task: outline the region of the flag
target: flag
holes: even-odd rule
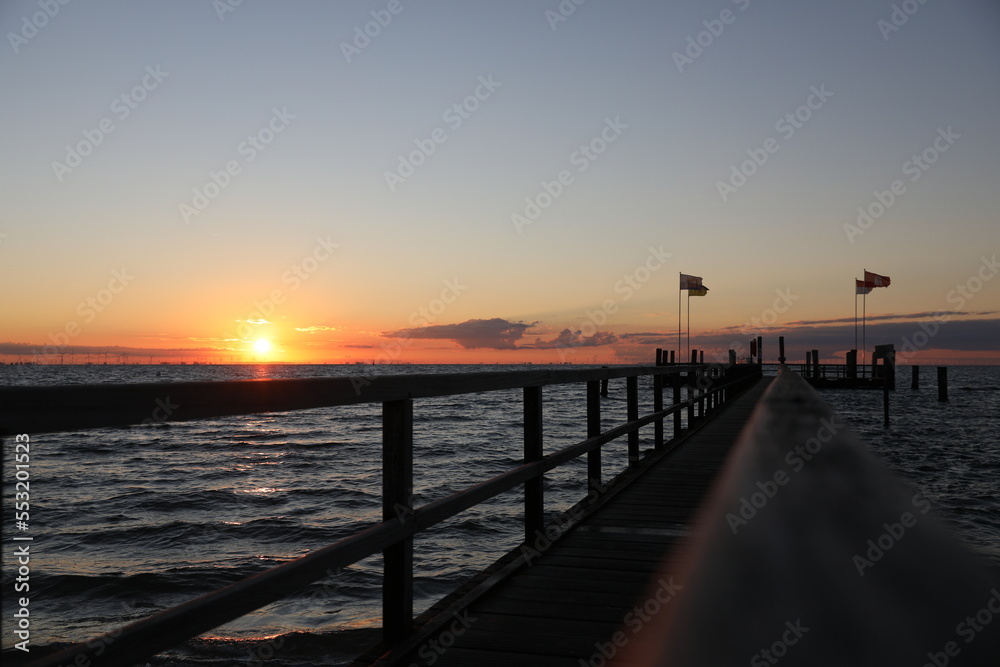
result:
[[[707,287],[702,286],[702,289],[688,289],[688,296],[703,296],[707,295],[708,291]]]
[[[681,273],[680,276],[680,290],[699,290],[704,289],[701,277],[689,275]]]
[[[888,287],[890,284],[890,278],[886,276],[882,276],[865,270],[864,275],[864,281],[866,286],[875,287]]]
[[[856,295],[861,294],[868,294],[874,289],[875,285],[871,283],[867,283],[864,281],[856,279]]]

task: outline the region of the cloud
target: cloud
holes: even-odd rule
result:
[[[312,334],[321,331],[337,331],[341,330],[337,327],[331,327],[323,325],[315,325],[311,326],[302,328],[296,327],[294,331],[305,332]]]
[[[869,315],[865,318],[867,322],[897,320],[905,320],[936,319],[942,316],[951,316],[958,315],[973,316],[994,315],[999,311],[978,311],[974,312],[956,311],[927,311],[917,313],[903,314]],[[789,326],[848,323],[853,324],[856,319],[852,316],[839,318],[822,320],[805,320],[790,322]]]
[[[456,324],[427,326],[382,333],[384,337],[451,340],[466,348],[483,348],[508,350],[521,349],[549,349],[573,347],[593,347],[613,344],[621,340],[615,333],[599,331],[585,338],[580,330],[574,331],[567,328],[548,341],[537,337],[534,343],[518,344],[525,332],[537,323],[514,322],[501,318],[491,319],[475,319]]]
[[[451,340],[468,349],[480,348],[497,349],[516,349],[518,341],[533,323],[513,322],[500,318],[472,319],[457,324],[437,325],[405,329],[392,332],[383,332],[382,336],[398,338]]]
[[[905,322],[868,322],[865,328],[865,337],[869,350],[876,344],[893,343],[898,351],[909,341],[923,340],[930,330],[934,332],[923,348],[959,351],[1000,351],[1000,319],[948,320],[940,323],[934,316]],[[730,328],[704,333],[692,338],[692,347],[706,347],[727,348],[746,343],[752,336],[763,335],[765,346],[770,345],[772,350],[776,349],[778,335],[785,336],[786,345],[820,350],[824,354],[853,348],[855,331],[853,316],[848,323],[776,327],[757,331],[748,329],[737,331]],[[860,345],[861,326],[858,331]]]
[[[573,331],[565,329],[553,339],[547,341],[537,338],[535,344],[521,347],[531,347],[537,349],[546,349],[576,347],[593,347],[613,344],[619,341],[619,337],[615,333],[598,331],[588,337],[584,337],[581,331]]]
[[[650,333],[630,333],[622,334],[621,338],[623,342],[640,344],[645,345],[657,345],[667,347],[675,345],[678,339],[676,333]]]

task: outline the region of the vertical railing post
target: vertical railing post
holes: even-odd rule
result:
[[[937,371],[938,401],[943,402],[948,401],[947,367],[938,366]]]
[[[587,381],[586,395],[587,403],[587,438],[601,435],[600,380]],[[601,448],[599,447],[588,452],[587,462],[588,472],[588,490],[600,489],[601,484]]]
[[[412,513],[413,475],[413,399],[402,399],[384,402],[382,431],[383,437],[383,521],[398,520],[403,523]],[[383,550],[383,638],[386,643],[396,643],[408,636],[412,630],[413,612],[413,538],[407,538]]]
[[[626,381],[627,419],[630,422],[638,420],[639,416],[638,393],[638,376],[627,376]],[[639,432],[636,430],[628,433],[628,456],[630,465],[639,461]]]
[[[698,415],[699,419],[704,419],[706,415],[706,392],[707,394],[706,383],[707,379],[703,369],[699,369],[696,374],[695,384],[699,395],[698,408]]]
[[[695,405],[696,401],[694,399],[694,371],[692,370],[686,374],[687,386],[687,396],[688,400],[687,413],[687,418],[688,428],[692,428],[695,418]]]
[[[659,412],[663,410],[663,381],[664,377],[661,373],[653,376],[653,412]],[[664,420],[661,418],[654,422],[654,447],[658,450],[664,448]]]
[[[541,460],[543,452],[542,387],[523,387],[524,427],[524,463]],[[525,517],[524,521],[525,533],[525,541],[529,542],[544,529],[544,507],[543,476],[540,475],[525,482],[524,489]]]
[[[672,375],[672,405],[678,405],[681,401],[681,377],[679,371]],[[681,422],[682,417],[680,407],[673,412],[674,424],[673,438],[677,439],[680,435],[682,429]]]

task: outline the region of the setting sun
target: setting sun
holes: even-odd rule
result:
[[[258,353],[265,353],[271,350],[271,343],[266,339],[259,339],[254,342],[253,347],[254,351]]]

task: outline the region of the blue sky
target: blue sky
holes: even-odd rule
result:
[[[694,304],[693,329],[707,333],[737,326],[767,311],[778,290],[791,288],[799,299],[772,326],[853,315],[851,281],[865,268],[893,276],[893,285],[869,297],[869,313],[902,314],[942,310],[949,291],[969,280],[999,248],[1000,10],[995,2],[910,2],[904,23],[890,2],[583,2],[284,2],[244,2],[225,12],[223,2],[70,2],[42,21],[45,3],[13,0],[0,7],[5,42],[0,69],[8,95],[1,109],[0,170],[7,205],[0,228],[0,276],[5,284],[0,342],[36,344],[77,316],[75,306],[107,285],[111,271],[126,265],[137,277],[75,340],[74,344],[235,349],[250,340],[227,332],[273,289],[289,289],[279,278],[328,236],[339,248],[260,330],[293,358],[307,343],[336,357],[336,343],[377,346],[385,334],[410,327],[410,314],[432,302],[450,278],[469,286],[433,322],[440,325],[493,319],[530,324],[524,343],[579,329],[608,298],[616,303],[598,329],[623,334],[677,330],[676,272],[703,275],[712,293]],[[644,263],[652,246],[672,256],[626,299],[613,286]],[[898,179],[904,189],[871,228],[853,236],[845,229]],[[444,139],[403,182],[390,189],[385,175],[435,133]],[[519,228],[511,221],[566,170],[572,179],[531,224]],[[725,201],[718,185],[770,139],[773,151]],[[968,306],[995,326],[1000,281],[986,282]],[[182,213],[229,162],[239,169],[196,216]],[[114,125],[71,172],[52,166],[102,126]],[[943,134],[953,139],[916,181],[903,169]],[[578,149],[598,139],[610,122],[618,132],[595,159],[580,162]],[[379,16],[392,19],[348,59],[344,47]],[[245,140],[266,130],[277,112],[282,128],[250,159]],[[814,107],[791,134],[781,120],[812,100]],[[312,325],[339,331],[324,341],[292,333]],[[437,340],[441,352],[464,350],[456,340]],[[551,19],[561,6],[577,8],[561,22]],[[460,126],[455,124],[454,104],[467,106]],[[679,68],[677,53],[696,56]]]

